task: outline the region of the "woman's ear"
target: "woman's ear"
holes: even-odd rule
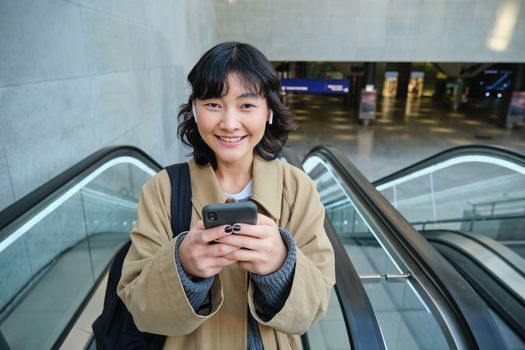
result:
[[[273,110],[270,109],[268,120],[268,124],[271,125],[273,124]]]

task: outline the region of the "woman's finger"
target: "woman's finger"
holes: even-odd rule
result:
[[[216,227],[212,228],[201,231],[200,238],[202,243],[209,243],[216,240],[229,235],[233,232],[233,228],[229,225],[223,225]]]
[[[238,246],[231,245],[222,243],[222,241],[217,244],[210,245],[207,249],[208,250],[208,254],[213,257],[220,257],[225,256],[236,250],[240,249],[240,247]],[[225,239],[226,237],[222,238]]]
[[[266,238],[271,232],[272,228],[267,225],[253,225],[242,223],[237,223],[233,225],[232,224],[233,234],[249,236],[257,238]]]
[[[219,257],[215,259],[214,262],[215,267],[221,269],[225,267],[233,264],[238,262],[237,260],[226,257]]]
[[[253,262],[260,261],[260,255],[257,251],[246,249],[238,249],[238,250],[231,252],[231,253],[224,256],[225,258],[232,259],[238,261],[248,261]]]
[[[226,237],[219,239],[218,242],[226,245],[233,246],[237,247],[237,249],[242,248],[253,250],[258,250],[262,241],[257,237],[241,234],[233,234]]]

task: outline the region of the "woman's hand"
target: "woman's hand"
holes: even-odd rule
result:
[[[278,270],[283,264],[288,254],[288,250],[286,245],[282,239],[275,222],[270,218],[262,214],[258,214],[257,225],[241,224],[234,224],[234,233],[217,240],[218,242],[231,246],[236,246],[240,248],[231,252],[224,257],[238,262],[241,267],[249,272],[261,275],[265,275],[270,274]]]
[[[236,260],[228,255],[239,249],[239,247],[222,243],[210,244],[210,242],[216,241],[221,238],[224,238],[232,234],[232,230],[231,226],[220,226],[208,229],[204,228],[202,221],[198,221],[194,227],[187,233],[180,245],[178,252],[180,261],[186,273],[196,277],[207,278],[216,275],[225,267],[236,262]]]

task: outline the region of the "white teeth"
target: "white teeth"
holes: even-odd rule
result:
[[[218,137],[222,140],[226,142],[229,142],[234,143],[238,142],[243,138],[241,137]]]

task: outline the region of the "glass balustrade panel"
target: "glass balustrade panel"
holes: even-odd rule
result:
[[[525,248],[525,193],[525,169],[513,163],[494,158],[475,156],[469,157],[463,156],[416,172],[378,187],[381,193],[419,230],[440,229],[457,230],[482,235],[501,242],[521,254]]]
[[[0,330],[8,345],[13,349],[49,349],[54,345],[95,284],[101,277],[116,251],[129,239],[129,233],[136,218],[136,211],[140,187],[155,172],[139,161],[125,157],[103,165],[85,178],[68,185],[37,206],[31,213],[5,228],[0,234],[0,278],[2,285],[0,292]]]

